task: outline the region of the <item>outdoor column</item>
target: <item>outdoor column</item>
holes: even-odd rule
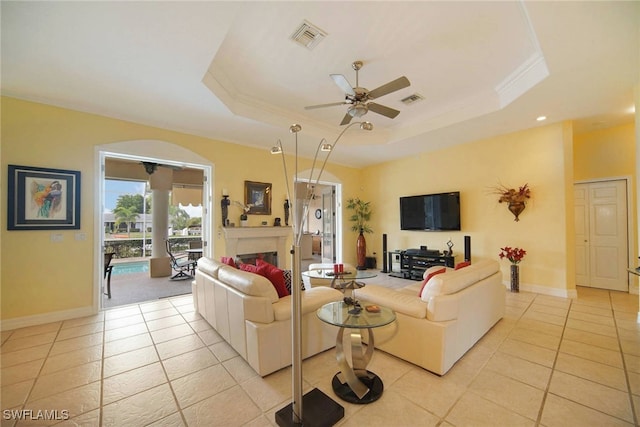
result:
[[[150,262],[150,277],[166,277],[171,275],[170,259],[166,251],[165,241],[168,237],[169,196],[172,185],[173,175],[173,171],[168,168],[158,168],[150,177],[150,187],[152,194],[152,256]]]

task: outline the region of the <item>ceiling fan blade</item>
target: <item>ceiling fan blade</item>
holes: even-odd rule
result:
[[[368,98],[373,99],[377,98],[404,88],[410,86],[409,80],[404,76],[401,77],[375,89],[369,92]]]
[[[352,119],[352,117],[348,112],[344,117],[340,125],[341,126],[348,124],[349,124]]]
[[[386,106],[371,102],[366,105],[367,106],[369,110],[393,119],[394,118],[401,112],[399,111]]]
[[[333,103],[323,104],[308,106],[304,107],[305,110],[309,110],[314,109],[328,107],[333,106],[344,105],[348,103],[344,101],[341,102],[337,102]]]
[[[348,81],[343,75],[339,74],[330,74],[330,76],[343,92],[348,95],[354,96],[356,95],[351,85]]]

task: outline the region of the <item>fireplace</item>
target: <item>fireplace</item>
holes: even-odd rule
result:
[[[252,256],[255,261],[256,254],[261,254],[274,253],[275,261],[273,264],[283,268],[287,252],[287,240],[292,234],[292,229],[289,227],[263,227],[223,227],[226,245],[226,256],[230,257],[243,259],[243,256]]]
[[[264,261],[274,265],[278,265],[278,257],[277,252],[273,251],[274,252],[265,252],[246,254],[237,254],[236,259],[243,263],[250,264],[256,264],[256,259],[261,259]]]

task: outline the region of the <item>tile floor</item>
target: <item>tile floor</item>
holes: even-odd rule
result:
[[[290,367],[261,379],[194,311],[191,296],[187,296],[111,309],[92,316],[1,333],[2,427],[30,425],[85,426],[273,426],[275,412],[291,401]],[[386,388],[381,400],[369,405],[355,405],[340,401],[346,410],[341,426],[606,426],[638,424],[640,407],[640,325],[636,322],[639,296],[582,288],[576,301],[528,293],[506,294],[507,315],[442,378],[380,351],[375,352],[370,369],[381,376]],[[337,400],[329,385],[336,369],[333,349],[303,362],[305,388],[317,387]],[[45,418],[44,410],[64,421],[17,421],[11,417],[12,413]]]

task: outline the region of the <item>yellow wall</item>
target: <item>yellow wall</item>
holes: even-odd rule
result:
[[[586,181],[610,178],[629,178],[630,192],[631,197],[628,203],[631,208],[632,240],[629,245],[631,261],[631,265],[635,266],[638,254],[638,221],[637,204],[636,143],[635,124],[632,122],[627,124],[574,135],[574,181]],[[637,290],[638,282],[637,276],[630,275],[632,286]]]
[[[463,260],[464,245],[463,235],[471,236],[472,259],[497,259],[501,247],[508,246],[522,247],[528,252],[520,268],[521,286],[561,295],[574,288],[573,278],[568,276],[568,265],[574,261],[567,259],[567,210],[565,198],[571,175],[566,176],[567,163],[571,166],[570,149],[571,142],[566,134],[566,125],[557,124],[452,147],[366,168],[363,180],[366,184],[366,197],[372,200],[375,236],[367,239],[373,241],[375,247],[380,247],[382,233],[387,233],[389,250],[415,248],[425,245],[430,248],[444,250],[448,239],[453,240],[457,263]],[[399,196],[444,192],[460,190],[462,232],[428,232],[399,230]],[[499,204],[491,189],[499,184],[516,187],[527,183],[531,186],[532,196],[517,223],[505,204]],[[503,273],[507,281],[509,267],[508,261],[502,261]]]
[[[223,188],[228,188],[233,200],[243,200],[244,180],[273,183],[273,216],[249,216],[250,225],[258,225],[265,219],[271,225],[276,216],[282,217],[284,212],[282,204],[286,190],[280,157],[270,155],[268,150],[252,148],[179,133],[84,113],[2,97],[1,145],[2,177],[6,177],[8,164],[78,170],[82,173],[81,206],[81,231],[88,239],[84,241],[75,240],[76,230],[54,231],[63,235],[63,242],[55,243],[50,241],[51,231],[6,231],[6,209],[2,208],[1,255],[1,320],[38,315],[51,312],[91,307],[94,301],[94,280],[98,275],[95,263],[98,242],[94,241],[95,207],[94,183],[98,175],[95,169],[95,146],[131,140],[161,140],[184,147],[209,160],[215,167],[213,185],[214,203],[219,200]],[[358,169],[329,165],[325,169],[342,181],[345,198],[356,194],[361,173]],[[224,255],[224,240],[216,235],[221,215],[216,211],[212,233],[215,258]],[[355,259],[355,237],[345,229],[344,258]],[[239,217],[239,209],[230,207],[230,218]],[[301,159],[300,170],[310,167],[310,161]],[[7,192],[5,183],[2,189],[2,204],[6,202]],[[283,143],[288,144],[288,129],[283,129]]]
[[[627,176],[635,178],[635,158],[636,154],[635,127],[633,123],[574,135],[574,181],[589,180],[602,178]]]
[[[471,236],[473,260],[495,258],[504,245],[523,247],[528,253],[521,265],[521,286],[526,289],[560,295],[571,295],[574,285],[572,192],[573,180],[608,176],[635,175],[634,152],[629,151],[617,158],[615,152],[634,143],[634,127],[626,126],[573,137],[570,123],[561,123],[455,146],[361,169],[327,165],[327,171],[343,182],[343,198],[359,197],[372,202],[372,234],[366,236],[369,256],[376,252],[378,265],[382,265],[381,239],[387,233],[389,250],[427,246],[435,249],[446,250],[446,241],[451,238],[458,261],[463,259],[463,235]],[[79,170],[82,174],[81,232],[88,236],[86,241],[74,240],[75,231],[61,231],[65,241],[52,244],[49,231],[6,231],[6,208],[0,209],[3,226],[0,235],[1,270],[0,275],[2,320],[93,306],[95,293],[97,243],[94,239],[95,213],[95,146],[133,140],[160,140],[183,147],[210,161],[214,166],[214,204],[218,201],[222,188],[228,188],[233,200],[243,200],[244,180],[273,183],[273,216],[250,216],[250,225],[258,225],[264,219],[271,225],[275,216],[283,216],[282,202],[286,193],[280,158],[262,150],[5,97],[2,101],[1,156],[3,184],[8,164]],[[399,196],[460,190],[462,210],[462,232],[409,232],[399,230]],[[518,222],[491,191],[498,184],[515,187],[530,184],[532,196]],[[344,261],[355,260],[355,234],[350,231],[350,223],[344,220]],[[212,231],[214,258],[224,255],[224,242],[217,234],[220,213],[216,211]],[[504,280],[508,279],[508,262],[502,261]],[[310,167],[310,160],[301,160],[300,171]],[[2,185],[2,204],[6,203],[6,184]],[[239,216],[238,209],[230,208],[230,218]],[[611,150],[608,144],[615,144],[617,149]]]

